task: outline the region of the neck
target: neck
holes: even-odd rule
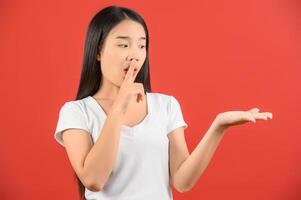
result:
[[[117,96],[120,89],[120,87],[104,79],[102,80],[104,80],[101,84],[98,91],[94,94],[94,97],[100,99],[109,99],[113,100],[116,99]]]

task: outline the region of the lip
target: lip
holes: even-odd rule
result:
[[[131,63],[132,62],[128,63],[127,62],[126,67],[123,68],[123,70],[128,70],[130,68],[131,64]],[[138,67],[137,65],[135,69],[138,69]],[[137,62],[134,63],[139,64]]]
[[[130,68],[125,68],[127,69],[124,69],[125,74],[129,69]],[[138,71],[138,68],[134,68],[134,72]]]

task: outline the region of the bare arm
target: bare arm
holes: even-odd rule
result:
[[[109,177],[114,167],[115,162],[117,158],[120,139],[120,135],[123,117],[131,96],[135,96],[138,103],[143,98],[144,88],[142,83],[135,83],[134,81],[138,73],[138,70],[133,70],[138,68],[135,59],[130,65],[116,98],[108,113],[99,137],[93,146],[90,136],[87,134],[79,134],[87,131],[76,129],[66,130],[71,134],[63,134],[63,138],[67,152],[73,168],[81,181],[86,187],[93,191],[98,191],[102,190]]]
[[[225,131],[217,126],[215,120],[213,122],[203,138],[199,143],[192,153],[187,157],[176,172],[173,178],[173,183],[177,188],[181,188],[182,192],[188,191],[197,181],[204,171],[208,165],[216,149],[224,135]]]
[[[179,167],[175,166],[176,171],[173,178],[175,187],[180,189],[183,192],[190,190],[194,185],[202,174],[208,165],[215,151],[224,135],[227,128],[231,126],[242,124],[249,122],[255,123],[256,119],[260,119],[267,120],[268,118],[272,119],[272,113],[268,112],[262,112],[260,113],[258,108],[254,108],[247,111],[230,111],[219,114],[215,119],[208,130],[203,138],[194,150],[189,156],[178,156],[181,154],[173,155],[180,160],[184,158]],[[187,155],[185,145],[174,145],[174,149],[175,148],[183,149],[179,152],[184,152],[183,155]],[[177,143],[174,138],[173,144],[179,143],[180,139]],[[174,150],[171,152],[176,152],[180,150]],[[179,131],[180,135],[183,130]]]
[[[95,190],[102,190],[105,183],[109,177],[113,169],[117,156],[120,138],[121,127],[122,119],[121,114],[117,113],[112,113],[107,115],[108,116],[105,122],[100,135],[96,142],[91,149],[86,158],[84,164],[84,169],[86,178],[90,181],[91,187]]]

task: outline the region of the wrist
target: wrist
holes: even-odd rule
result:
[[[108,116],[117,117],[122,117],[123,115],[123,114],[122,110],[114,107],[112,107],[108,113]]]
[[[225,132],[228,127],[222,124],[219,119],[219,116],[217,116],[214,120],[212,124],[212,126],[216,131],[221,133]]]

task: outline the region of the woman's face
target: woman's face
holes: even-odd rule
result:
[[[142,25],[132,20],[123,20],[110,31],[106,39],[105,39],[103,47],[98,58],[100,58],[101,68],[103,78],[120,87],[124,78],[126,73],[124,69],[128,67],[132,59],[137,59],[138,74],[144,62],[146,57],[146,37],[144,29]]]

